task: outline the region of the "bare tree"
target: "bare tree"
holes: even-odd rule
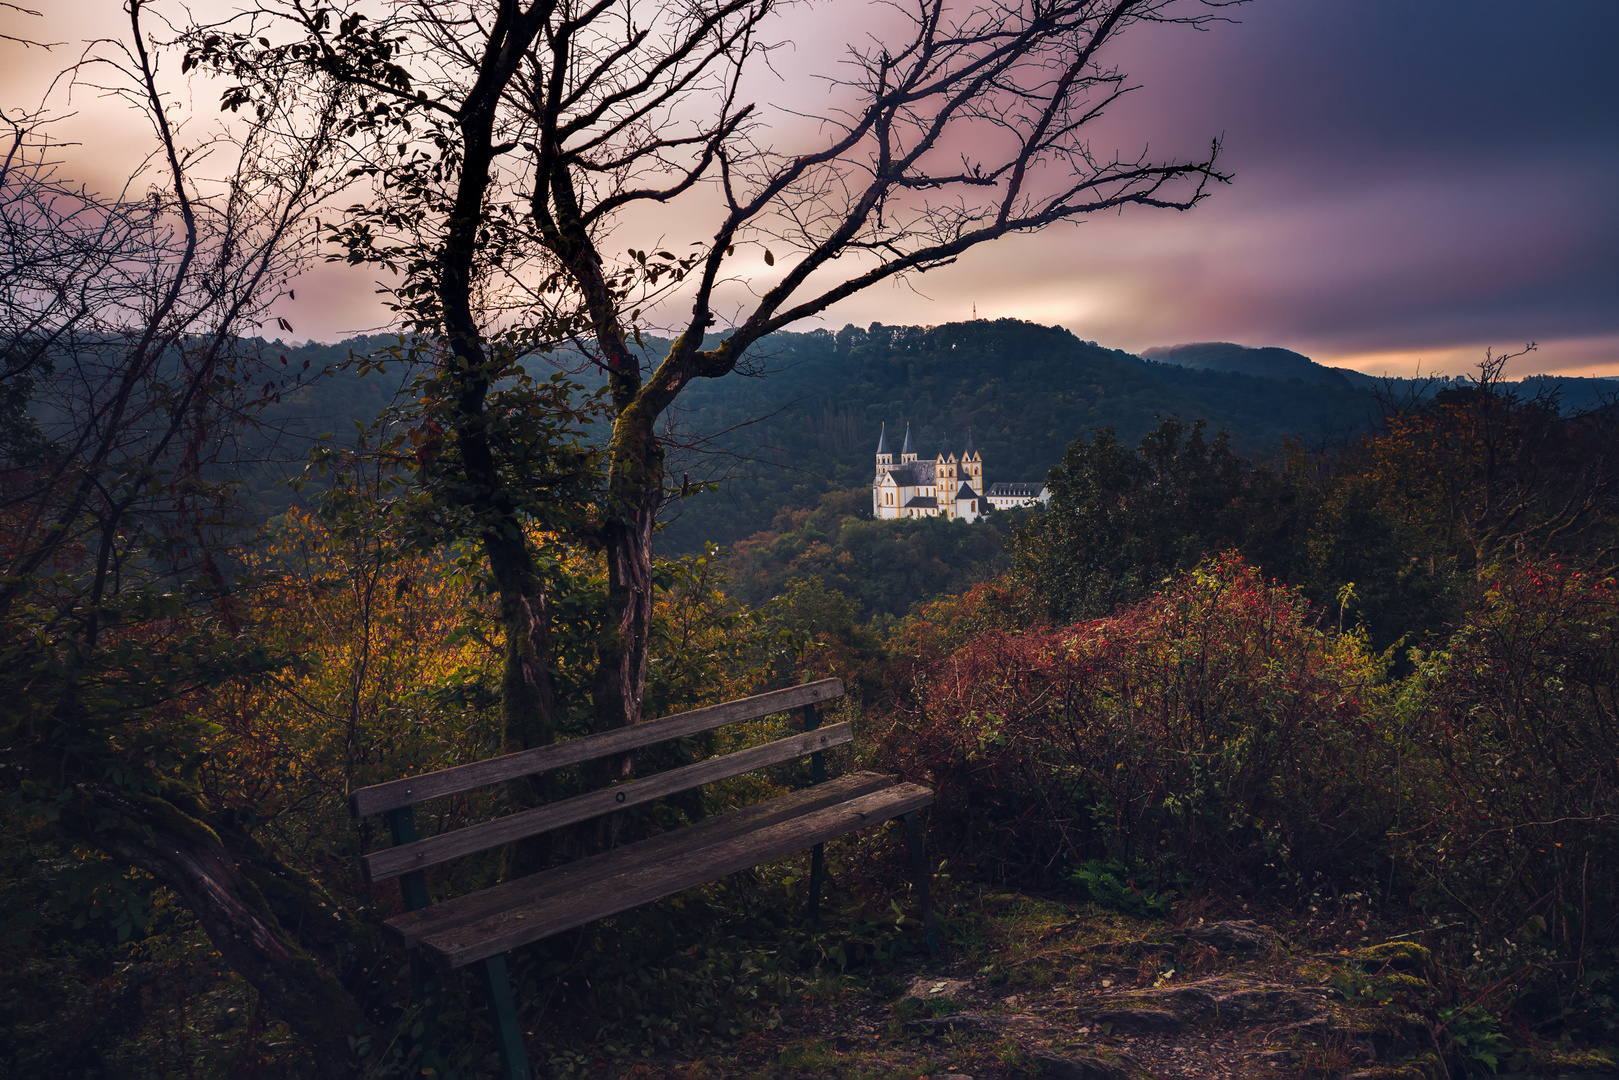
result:
[[[1213,157],[1168,163],[1092,151],[1089,126],[1130,87],[1106,54],[1119,34],[1147,23],[1203,23],[1225,4],[1179,0],[997,0],[972,6],[912,0],[869,8],[896,33],[852,45],[826,86],[828,106],[814,114],[762,107],[749,98],[770,58],[778,0],[400,0],[373,22],[353,3],[264,0],[252,15],[195,32],[192,60],[237,76],[226,106],[253,107],[266,80],[293,69],[347,87],[354,96],[346,130],[377,187],[331,231],[349,260],[399,272],[395,301],[409,327],[436,340],[446,455],[503,597],[508,655],[505,704],[509,742],[518,747],[551,739],[546,583],[524,538],[529,478],[503,469],[491,398],[524,355],[567,341],[586,348],[608,377],[613,434],[594,515],[573,525],[607,551],[612,629],[600,642],[593,705],[601,727],[640,722],[651,616],[654,518],[670,493],[658,422],[692,380],[731,374],[759,339],[871,286],[947,265],[980,244],[1127,205],[1189,210],[1220,180]],[[696,242],[623,246],[627,220],[655,209],[661,235],[702,235]],[[673,330],[673,343],[656,363],[644,365],[634,345],[654,318]]]
[[[119,191],[99,193],[67,180],[46,114],[5,114],[9,137],[0,168],[0,749],[0,778],[15,809],[48,824],[57,838],[102,851],[122,867],[141,868],[181,897],[225,959],[342,1072],[358,1010],[327,969],[309,961],[305,911],[284,919],[266,899],[263,881],[298,879],[198,794],[194,782],[197,735],[175,703],[258,660],[235,626],[223,552],[224,447],[277,387],[254,343],[245,341],[296,268],[312,211],[345,179],[328,138],[340,115],[337,98],[306,98],[193,144],[183,141],[164,93],[142,0],[127,0],[128,38],[98,43],[59,80],[58,88],[120,96],[151,127],[155,148]]]

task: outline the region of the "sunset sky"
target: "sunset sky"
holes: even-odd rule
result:
[[[1279,346],[1374,373],[1462,372],[1490,348],[1541,347],[1515,370],[1619,376],[1619,62],[1619,2],[1612,0],[1256,0],[1204,33],[1177,27],[1145,29],[1121,40],[1114,58],[1142,88],[1115,109],[1096,138],[1129,153],[1147,145],[1155,156],[1191,155],[1219,136],[1236,182],[1190,213],[1131,212],[1002,243],[905,287],[881,289],[847,300],[818,324],[927,323],[1009,315],[1063,327],[1124,350],[1210,339]],[[0,103],[10,113],[38,102],[48,71],[82,50],[81,39],[121,31],[118,0],[31,0],[44,20],[0,11],[0,32],[64,42],[48,54],[0,41]],[[334,341],[382,321],[364,273],[323,266],[284,311],[299,337]],[[93,183],[108,183],[149,137],[123,107],[84,94],[52,104],[78,112],[63,128],[82,144],[67,163]],[[837,0],[791,11],[803,37],[858,34],[866,4]],[[206,114],[213,92],[194,103]]]

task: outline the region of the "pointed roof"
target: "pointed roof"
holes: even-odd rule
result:
[[[937,456],[936,460],[940,462],[953,461],[955,460],[953,455],[949,449],[947,441],[942,444]]]
[[[909,424],[907,424],[906,433],[902,449],[902,454],[914,454],[915,451]]]
[[[971,488],[970,484],[964,481],[960,484],[954,497],[957,501],[966,500],[973,500],[977,498],[977,493]]]
[[[886,455],[890,453],[887,446],[886,439],[886,425],[884,422],[881,432],[878,445],[875,452],[878,455]]]
[[[972,438],[971,429],[969,426],[966,442],[962,454],[962,460],[966,460],[974,456],[976,452]]]

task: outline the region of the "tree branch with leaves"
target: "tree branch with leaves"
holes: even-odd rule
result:
[[[792,134],[775,131],[752,91],[790,9],[774,0],[690,0],[681,4],[498,0],[399,3],[373,21],[355,5],[268,0],[246,16],[195,31],[190,61],[234,76],[228,107],[251,105],[279,72],[300,71],[350,92],[344,131],[374,189],[328,230],[346,260],[399,273],[392,299],[406,328],[433,342],[441,422],[456,447],[466,506],[502,596],[508,651],[507,741],[514,749],[550,739],[554,725],[545,669],[545,591],[524,536],[527,475],[500,469],[488,443],[499,383],[532,356],[566,344],[583,349],[606,378],[612,432],[590,508],[565,523],[571,535],[604,550],[610,574],[608,630],[600,638],[593,706],[601,728],[642,721],[650,636],[654,521],[671,494],[659,423],[688,384],[733,373],[759,339],[878,284],[949,265],[985,242],[1128,206],[1189,210],[1226,178],[1214,168],[1218,144],[1196,161],[1097,155],[1087,140],[1092,124],[1130,87],[1105,57],[1120,34],[1154,23],[1206,23],[1226,4],[1158,0],[1008,0],[964,9],[928,0],[889,5],[895,36],[850,49],[821,113],[799,113]],[[631,214],[662,207],[664,232],[699,231],[683,252],[653,244],[618,253]],[[645,360],[634,344],[655,323],[675,331],[666,354]]]

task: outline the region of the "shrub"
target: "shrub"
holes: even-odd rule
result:
[[[1379,856],[1394,812],[1400,762],[1395,737],[1376,721],[1367,696],[1381,694],[1382,662],[1365,651],[1358,637],[1317,628],[1297,592],[1269,582],[1234,555],[1202,564],[1160,595],[1110,618],[1025,633],[987,630],[919,675],[915,706],[902,711],[882,737],[883,754],[904,773],[939,786],[941,830],[995,876],[1052,877],[1098,859],[1133,866],[1142,860],[1226,886],[1312,885],[1328,877],[1361,877]]]
[[[1612,1026],[1613,1000],[1619,986],[1619,783],[1619,595],[1612,578],[1529,564],[1499,571],[1478,582],[1471,613],[1443,650],[1424,653],[1398,699],[1427,779],[1412,789],[1414,829],[1401,837],[1403,859],[1418,886],[1418,902],[1467,914],[1473,956],[1523,985],[1528,971],[1535,985],[1524,999],[1531,1012]]]

